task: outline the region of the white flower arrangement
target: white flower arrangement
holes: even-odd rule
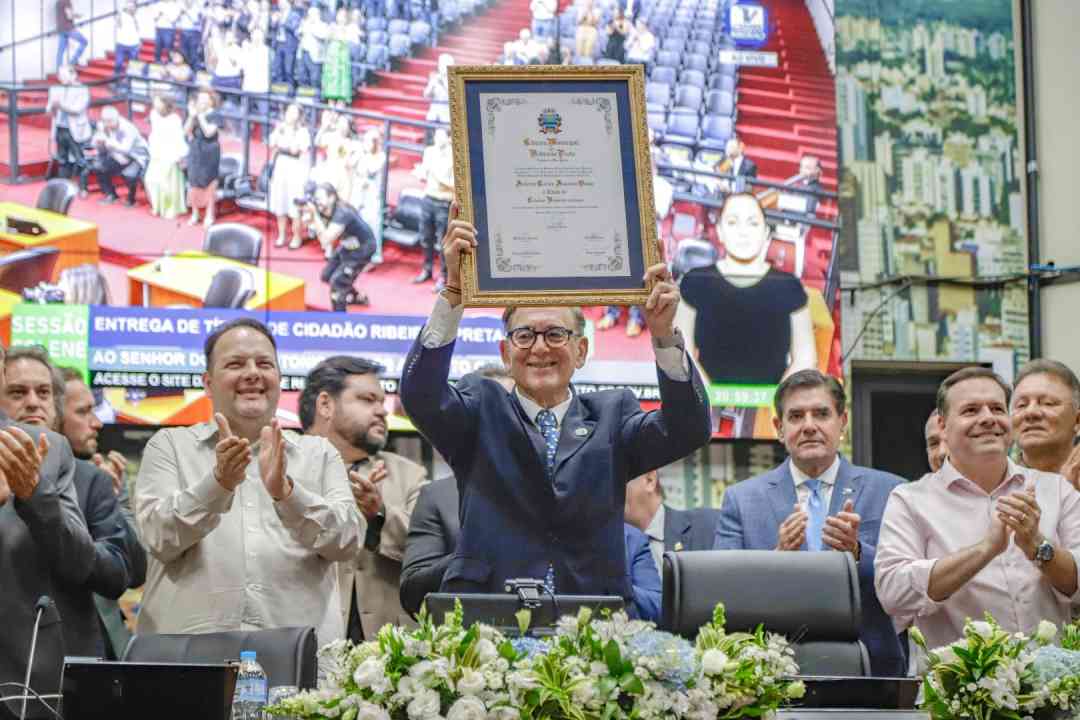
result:
[[[917,628],[911,628],[909,633],[913,641],[927,652],[927,666],[923,683],[923,708],[929,712],[934,720],[951,720],[965,717],[983,720],[1031,720],[1076,714],[1080,707],[1080,647],[1070,646],[1069,638],[1080,639],[1080,635],[1068,625],[1063,648],[1050,645],[1058,635],[1058,629],[1048,621],[1040,622],[1033,636],[1004,631],[988,613],[983,621],[967,620],[963,637],[950,645],[928,650],[924,638]]]
[[[651,623],[630,620],[623,612],[597,619],[585,608],[575,617],[562,617],[552,638],[533,638],[523,634],[528,626],[528,613],[518,618],[523,637],[509,639],[490,627],[480,624],[465,628],[460,605],[438,626],[422,611],[418,628],[413,631],[386,625],[375,640],[355,646],[340,640],[320,650],[321,685],[318,690],[303,692],[267,709],[270,714],[324,720],[708,720],[764,716],[804,693],[791,649],[783,638],[758,629],[755,633],[725,633],[723,607],[718,605],[712,621],[702,628],[696,644],[656,629]]]

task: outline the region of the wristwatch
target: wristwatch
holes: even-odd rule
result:
[[[1044,539],[1036,548],[1033,560],[1038,567],[1042,568],[1054,558],[1055,554],[1055,549],[1052,543],[1048,540]]]
[[[385,521],[385,515],[384,508],[380,508],[372,519],[368,521],[367,529],[365,535],[364,548],[371,552],[377,552],[381,542],[381,534]]]

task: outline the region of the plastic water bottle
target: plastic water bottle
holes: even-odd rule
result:
[[[256,660],[256,653],[252,651],[241,651],[240,665],[233,702],[232,715],[232,720],[262,720],[262,711],[267,702],[268,680],[266,673]]]

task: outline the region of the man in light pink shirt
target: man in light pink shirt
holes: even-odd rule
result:
[[[1009,411],[1010,387],[997,375],[986,368],[965,368],[948,377],[938,390],[938,405],[949,456],[939,471],[894,490],[884,512],[875,562],[875,582],[878,598],[900,631],[913,624],[923,632],[929,647],[941,646],[960,639],[965,618],[981,619],[988,610],[1005,630],[1031,632],[1041,619],[1068,623],[1073,608],[1080,605],[1077,581],[1077,559],[1080,555],[1080,494],[1059,475],[1020,466],[1007,457],[1012,435]]]

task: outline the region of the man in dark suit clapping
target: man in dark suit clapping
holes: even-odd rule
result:
[[[449,280],[406,360],[401,387],[401,401],[415,425],[448,461],[461,487],[461,536],[443,579],[444,592],[501,592],[505,578],[541,577],[555,593],[620,595],[631,602],[633,595],[624,564],[623,510],[627,480],[684,456],[709,441],[710,420],[705,388],[689,360],[672,320],[681,297],[664,264],[649,268],[645,279],[654,286],[644,310],[657,361],[662,408],[646,413],[629,390],[577,394],[569,384],[574,371],[584,365],[588,348],[581,309],[562,307],[508,308],[503,317],[506,337],[501,344],[503,360],[516,384],[513,394],[494,381],[467,374],[455,386],[447,383],[461,311],[460,256],[476,247],[475,228],[455,218],[443,241]]]

